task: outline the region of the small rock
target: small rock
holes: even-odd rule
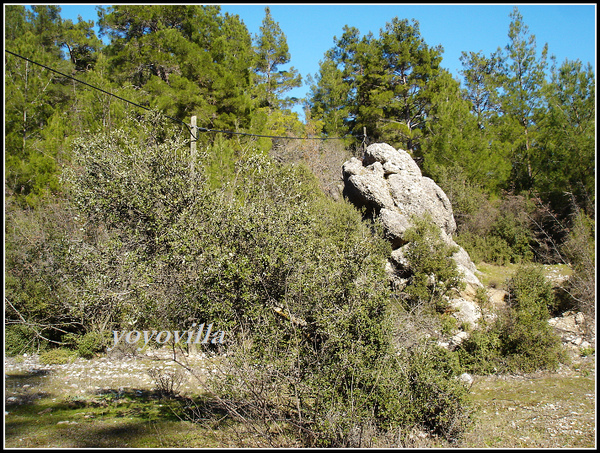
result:
[[[464,340],[468,339],[469,335],[466,331],[461,331],[452,337],[450,341],[452,345],[457,346],[461,344]]]
[[[474,380],[472,376],[468,373],[464,373],[459,376],[459,379],[468,385],[470,385],[472,384]]]

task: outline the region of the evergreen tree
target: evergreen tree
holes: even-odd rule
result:
[[[544,198],[551,201],[554,208],[558,209],[562,206],[569,206],[569,212],[574,208],[573,204],[583,208],[588,215],[593,216],[595,211],[595,76],[590,64],[584,67],[583,62],[566,60],[559,68],[552,67],[551,81],[544,90],[548,111],[540,125],[539,141],[541,152],[532,164],[537,175],[534,188],[540,192]]]
[[[472,103],[465,99],[468,95],[461,91],[459,84],[445,69],[438,78],[430,83],[434,93],[431,97],[432,107],[429,112],[425,134],[422,144],[424,159],[424,170],[436,181],[444,180],[447,168],[455,175],[464,175],[469,182],[491,193],[497,193],[510,176],[510,159],[497,143],[489,139],[489,130],[480,128],[479,117],[472,112]]]
[[[92,69],[95,63],[100,50],[103,46],[102,42],[96,35],[93,29],[94,25],[94,21],[85,21],[79,16],[79,21],[75,25],[70,19],[63,22],[63,30],[59,41],[62,46],[66,47],[69,58],[76,71],[86,71]]]
[[[343,37],[334,40],[336,46],[326,54],[316,86],[312,90],[310,103],[313,117],[325,118],[325,130],[339,129],[341,122],[345,123],[350,133],[362,135],[364,126],[371,141],[384,141],[414,153],[419,153],[419,145],[425,126],[428,112],[431,108],[431,98],[434,92],[430,88],[430,84],[440,73],[442,47],[430,48],[420,35],[418,22],[394,18],[376,38],[370,33],[361,39],[357,28],[345,27]],[[348,108],[343,108],[346,97]]]
[[[500,111],[499,98],[499,90],[500,82],[497,73],[500,61],[497,53],[492,54],[490,57],[486,57],[479,52],[462,52],[460,59],[464,69],[460,72],[463,77],[465,88],[465,98],[471,102],[472,106],[472,110],[476,116],[479,128],[483,129],[489,126],[492,121],[498,117]]]
[[[323,131],[326,134],[332,136],[339,136],[344,134],[347,129],[346,123],[349,116],[349,104],[350,88],[344,83],[342,71],[339,69],[337,63],[330,58],[326,57],[326,59],[319,62],[320,69],[316,80],[309,76],[310,88],[308,106],[312,115],[322,119],[324,124]]]
[[[219,6],[175,5],[155,5],[148,7],[120,5],[103,12],[101,20],[101,30],[113,39],[106,50],[114,80],[118,83],[128,82],[148,93],[146,104],[156,108],[171,116],[184,120],[193,115],[198,116],[198,124],[204,127],[235,129],[240,123],[248,125],[250,110],[249,90],[252,82],[248,68],[252,65],[251,39],[246,28],[236,16],[221,16]]]
[[[311,110],[311,117],[324,120],[324,132],[333,135],[342,135],[351,130],[356,125],[357,107],[355,102],[356,92],[355,76],[363,71],[355,62],[356,47],[359,41],[359,30],[354,27],[345,26],[341,38],[334,37],[335,46],[325,53],[325,59],[320,62],[320,69],[314,80],[308,99],[308,104]]]
[[[255,48],[256,58],[255,70],[258,76],[258,92],[259,106],[274,109],[292,106],[295,100],[289,99],[282,99],[281,96],[292,88],[301,86],[301,77],[293,66],[287,70],[278,70],[280,66],[289,63],[291,58],[286,38],[278,23],[273,20],[269,7],[265,7],[265,14]]]
[[[444,49],[440,46],[432,48],[428,46],[420,35],[418,22],[414,19],[411,24],[407,19],[401,20],[394,18],[380,35],[380,41],[385,62],[386,82],[387,89],[391,92],[392,97],[385,107],[385,113],[382,119],[384,123],[393,124],[398,138],[403,148],[410,152],[416,152],[428,112],[431,107],[431,98],[433,91],[429,89],[431,83],[440,72],[441,55]]]
[[[49,191],[58,191],[58,167],[57,156],[48,152],[41,143],[44,137],[43,132],[54,112],[61,112],[70,101],[67,79],[31,62],[8,53],[5,58],[5,154],[7,191],[9,195],[17,195],[20,200],[33,206]],[[61,58],[60,46],[61,30],[60,7],[35,5],[30,12],[20,5],[7,6],[6,30],[20,30],[20,33],[9,32],[7,36],[6,49],[16,54],[66,73],[71,71],[71,63]]]
[[[546,59],[549,46],[544,46],[540,57],[537,56],[535,35],[529,35],[528,26],[524,24],[522,16],[516,6],[510,16],[512,21],[509,27],[509,43],[505,48],[506,52],[502,60],[502,86],[503,92],[501,97],[504,125],[505,143],[512,144],[513,158],[513,181],[517,190],[529,189],[533,186],[535,176],[533,166],[534,155],[539,152],[537,137],[538,125],[543,106],[542,88],[545,82]]]

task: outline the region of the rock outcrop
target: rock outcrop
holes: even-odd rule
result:
[[[591,347],[595,347],[595,322],[587,318],[583,313],[568,311],[559,316],[551,319],[548,322],[555,330],[560,337],[564,345],[568,348],[576,350],[583,349]]]
[[[378,218],[383,226],[385,235],[392,245],[393,251],[388,264],[388,269],[391,279],[397,279],[397,284],[402,285],[402,276],[410,274],[402,249],[408,244],[404,237],[406,230],[412,226],[412,216],[421,217],[428,214],[432,220],[441,230],[441,235],[445,242],[458,248],[453,258],[462,274],[467,287],[461,295],[463,299],[472,299],[477,288],[482,286],[477,276],[477,271],[467,252],[456,244],[451,236],[456,230],[456,224],[449,199],[440,187],[431,179],[422,175],[420,168],[407,152],[383,143],[369,145],[361,161],[354,157],[343,164],[344,196],[359,208],[365,208],[368,215]],[[477,318],[476,310],[469,305],[469,314],[459,315],[461,320],[474,323]],[[458,301],[455,305],[462,307],[467,305]]]

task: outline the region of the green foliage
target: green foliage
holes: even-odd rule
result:
[[[571,265],[573,273],[566,284],[563,288],[567,293],[569,297],[581,311],[593,317],[595,313],[596,297],[596,287],[595,283],[596,279],[595,246],[595,221],[589,217],[581,210],[575,217],[569,233],[561,248],[561,252],[565,258]]]
[[[356,135],[362,135],[364,126],[371,141],[383,141],[412,152],[418,148],[432,100],[433,87],[430,82],[434,80],[440,71],[441,45],[434,48],[427,46],[420,34],[418,21],[400,20],[396,17],[387,23],[377,39],[370,33],[361,39],[357,28],[345,26],[343,36],[335,41],[336,46],[326,53],[325,61],[321,62],[318,78],[312,89],[310,103],[312,117],[324,120],[324,130],[330,132],[343,130]]]
[[[46,365],[61,365],[69,363],[75,358],[75,352],[67,349],[59,348],[54,348],[40,354],[39,358],[39,362]]]
[[[218,391],[236,397],[241,410],[255,400],[263,404],[253,415],[276,414],[300,426],[305,446],[358,446],[362,432],[404,431],[416,425],[454,440],[464,425],[464,390],[454,377],[460,370],[454,356],[431,345],[399,346],[390,337],[390,295],[383,265],[391,250],[372,225],[366,225],[351,205],[323,197],[321,167],[327,148],[285,148],[299,155],[282,166],[265,156],[282,145],[264,137],[258,140],[201,134],[192,173],[186,131],[155,113],[140,115],[129,105],[8,54],[6,58],[5,154],[7,199],[5,283],[7,355],[46,348],[45,340],[72,342],[82,356],[91,357],[105,346],[101,332],[127,327],[184,330],[194,322],[213,322],[231,338],[227,346],[240,367]],[[326,54],[312,88],[306,126],[288,109],[296,100],[281,97],[301,80],[295,69],[280,68],[291,61],[284,34],[268,11],[255,44],[239,16],[221,15],[218,6],[183,5],[117,6],[99,9],[101,33],[112,40],[106,47],[95,36],[92,22],[61,21],[59,6],[6,6],[6,48],[123,97],[187,122],[190,115],[198,115],[198,126],[281,135],[362,133],[365,125],[369,139],[389,142],[423,157],[424,172],[436,179],[452,200],[461,243],[474,259],[495,263],[528,262],[534,258],[533,207],[522,194],[533,188],[555,207],[566,205],[566,192],[582,208],[558,254],[573,264],[574,274],[565,289],[583,310],[593,311],[595,302],[593,196],[595,85],[591,68],[567,60],[544,84],[546,49],[539,60],[518,10],[513,11],[506,54],[463,54],[465,91],[440,67],[442,48],[426,46],[416,21],[392,19],[376,38],[349,26]],[[525,267],[509,283],[512,305],[491,324],[475,331],[458,352],[462,365],[479,372],[552,368],[560,361],[559,344],[546,325],[547,312],[557,305],[537,272]],[[444,297],[460,287],[451,249],[427,221],[417,221],[406,254],[413,275],[404,295],[411,304],[425,303],[439,311],[445,307]],[[43,357],[49,363],[69,361],[70,352],[56,348]],[[501,192],[514,182],[515,196]],[[94,332],[81,337],[63,332]],[[445,332],[456,327],[446,320]],[[300,153],[309,165],[298,164]]]
[[[507,283],[509,296],[507,309],[499,313],[497,317],[491,324],[474,331],[468,339],[460,345],[458,352],[462,364],[467,370],[478,373],[507,372],[530,372],[542,369],[556,369],[561,361],[566,359],[560,339],[554,332],[548,323],[549,309],[554,303],[554,295],[551,284],[547,281],[540,267],[529,265],[520,267]]]
[[[89,332],[78,339],[77,346],[77,351],[80,357],[87,359],[91,359],[97,354],[103,352],[108,344],[108,341],[106,335],[96,332]]]
[[[458,249],[450,245],[443,240],[439,228],[428,218],[413,218],[413,226],[405,232],[404,239],[409,242],[405,247],[404,254],[409,264],[411,274],[410,281],[404,290],[408,298],[410,304],[416,304],[425,303],[442,312],[447,304],[444,297],[453,291],[462,289],[464,284],[455,262],[451,257]]]
[[[4,334],[5,334],[4,342],[5,348],[5,354],[8,356],[13,356],[27,353],[29,354],[37,352],[40,348],[44,348],[46,342],[41,342],[37,336],[35,330],[25,325],[17,324],[6,326]]]
[[[255,70],[258,76],[258,102],[260,107],[277,108],[292,106],[295,102],[289,99],[282,100],[281,96],[292,88],[301,86],[301,77],[293,67],[286,70],[279,69],[280,66],[289,63],[291,57],[285,36],[277,23],[272,18],[269,7],[265,7],[265,17],[260,28],[260,33],[257,37],[255,52]]]
[[[547,281],[540,266],[532,265],[527,265],[518,267],[513,277],[507,281],[508,300],[508,304],[515,309],[518,315],[528,319],[525,321],[534,320],[548,321],[549,317],[548,307],[552,306],[554,302],[554,295],[551,283]]]
[[[507,196],[503,199],[488,200],[479,191],[457,185],[453,185],[457,190],[458,195],[454,195],[452,202],[458,208],[456,214],[458,229],[457,241],[469,254],[474,262],[482,262],[498,264],[529,262],[533,260],[536,243],[532,220],[534,209],[532,203],[522,196]],[[473,192],[479,203],[472,204],[463,200],[468,197]]]
[[[536,188],[558,207],[567,203],[581,206],[588,215],[593,216],[595,196],[595,176],[593,171],[595,159],[595,79],[593,70],[590,64],[584,66],[582,62],[566,60],[558,69],[553,65],[551,76],[551,83],[547,85],[545,94],[548,104],[548,110],[542,121],[542,128],[539,139],[545,151],[534,163],[539,175],[535,183]]]
[[[469,102],[461,91],[458,83],[445,71],[429,84],[436,87],[432,96],[432,106],[429,113],[426,129],[426,137],[421,141],[424,160],[423,169],[436,181],[450,179],[457,183],[458,178],[462,179],[463,184],[494,194],[505,184],[510,174],[510,163],[505,149],[499,146],[482,130],[477,117],[471,114]]]
[[[211,189],[199,167],[197,179],[189,178],[189,153],[180,153],[180,143],[161,125],[160,118],[147,118],[154,123],[134,137],[117,130],[79,143],[74,153],[76,164],[67,178],[75,209],[85,229],[70,241],[69,270],[78,283],[68,287],[78,298],[74,311],[87,313],[87,325],[98,330],[126,327],[182,330],[192,322],[214,322],[217,328],[226,332],[228,355],[235,365],[227,374],[229,380],[217,384],[218,393],[242,404],[239,410],[246,411],[250,396],[276,413],[282,398],[295,409],[285,413],[314,435],[304,441],[309,445],[352,445],[355,429],[371,425],[382,431],[424,423],[429,431],[449,436],[458,435],[463,402],[461,387],[450,377],[455,368],[421,369],[420,352],[395,351],[392,345],[385,260],[390,252],[388,243],[364,223],[359,212],[347,202],[336,202],[321,195],[317,180],[304,164],[280,165],[260,153],[245,155],[235,166],[234,184],[225,181],[219,190]],[[417,363],[406,371],[396,352]],[[265,416],[258,410],[251,417]]]

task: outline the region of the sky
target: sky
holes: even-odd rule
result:
[[[390,3],[372,4],[351,3],[347,4],[298,4],[233,3],[220,5],[222,13],[237,14],[253,36],[257,35],[265,15],[265,6],[269,6],[273,18],[279,25],[287,40],[291,56],[291,62],[280,69],[292,66],[297,69],[305,82],[307,74],[316,75],[325,52],[334,46],[334,36],[341,37],[345,25],[356,27],[363,36],[370,31],[377,37],[380,30],[395,17],[402,19],[416,19],[419,23],[421,36],[429,47],[440,45],[444,48],[442,66],[447,69],[459,80],[462,67],[459,59],[462,52],[481,52],[486,56],[509,43],[508,34],[511,11],[517,5],[530,34],[536,37],[539,52],[547,42],[550,55],[555,55],[559,64],[566,60],[580,60],[585,64],[590,63],[596,71],[596,3],[534,4],[397,4]],[[61,5],[61,18],[76,21],[79,14],[85,20],[97,20],[95,5]],[[289,92],[287,95],[304,98],[310,89],[306,84]]]

